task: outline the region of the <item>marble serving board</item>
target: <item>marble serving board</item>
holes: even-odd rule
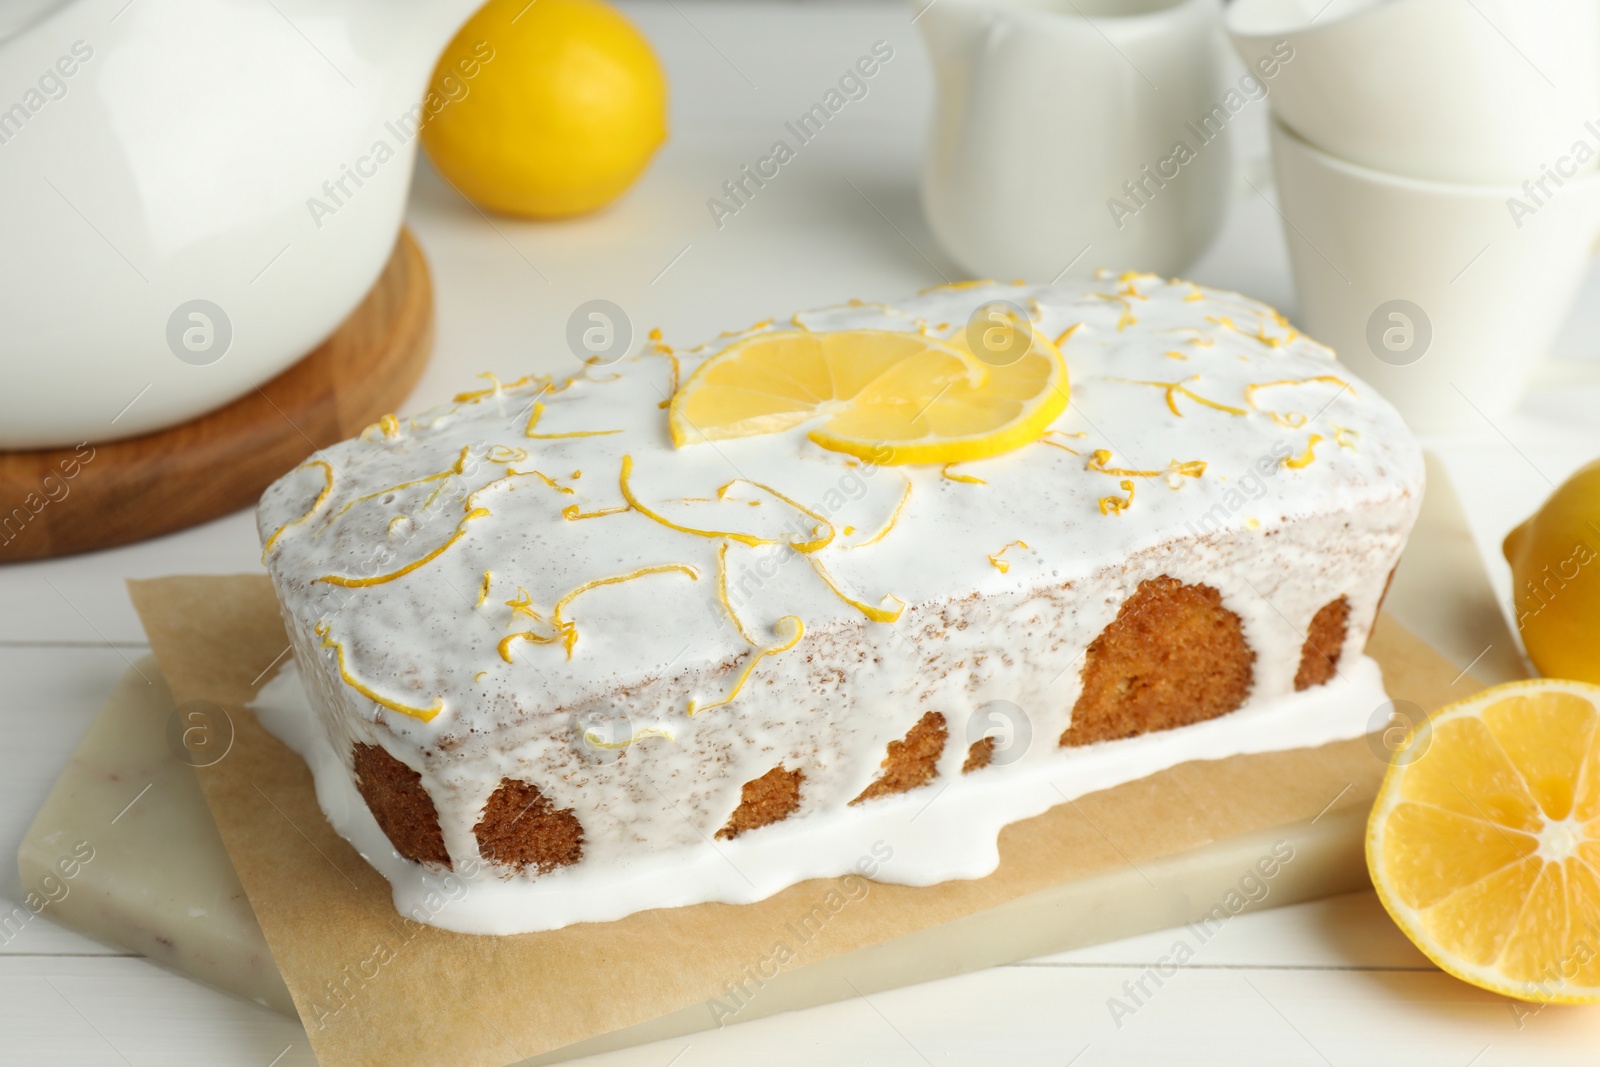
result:
[[[185,726],[153,658],[144,658],[129,670],[65,768],[18,851],[23,886],[48,898],[51,881],[63,879],[62,862],[73,868],[71,893],[49,905],[50,917],[89,936],[127,948],[204,982],[292,1015],[290,997],[221,842],[190,764],[199,757],[180,737]],[[1102,871],[936,927],[779,974],[740,1016],[738,1021],[841,999],[856,989],[884,989],[1198,921],[1221,905],[1242,911],[1284,905],[1361,888],[1368,882],[1362,852],[1366,803],[1382,771],[1381,744],[1360,739],[1328,747],[1328,759],[1347,761],[1353,770],[1350,795],[1335,797],[1324,815],[1213,842],[1201,848]],[[1372,647],[1395,688],[1429,704],[1477,685],[1402,628],[1385,618]],[[700,1031],[715,1022],[699,1005],[562,1049],[544,1062]],[[1288,846],[1295,859],[1276,870],[1266,895],[1238,891],[1263,858]],[[104,835],[105,811],[117,809],[135,786],[139,795],[118,817],[119,834]],[[82,841],[94,842],[93,862],[72,865],[73,849]]]

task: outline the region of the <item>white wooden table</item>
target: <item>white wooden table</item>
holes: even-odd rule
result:
[[[893,298],[962,273],[939,252],[920,215],[916,181],[932,78],[908,10],[900,5],[706,4],[680,0],[627,5],[662,54],[673,85],[673,137],[639,188],[596,219],[542,227],[487,220],[421,166],[409,218],[432,263],[438,296],[438,351],[410,406],[440,402],[480,370],[509,375],[568,366],[564,324],[577,304],[601,296],[625,308],[637,333],[660,325],[670,342],[693,343],[727,328],[850,297]],[[1145,974],[1183,932],[1159,933],[600,1057],[594,1063],[648,1067],[843,1062],[898,1064],[1089,1064],[1163,1062],[1303,1064],[1594,1064],[1600,1044],[1600,1008],[1526,1009],[1440,974],[1395,929],[1369,892],[1237,918],[1159,989]],[[0,898],[20,899],[13,853],[48,786],[130,659],[147,648],[122,586],[124,577],[254,571],[260,566],[251,516],[242,513],[149,543],[65,560],[0,568],[0,856]],[[314,1063],[299,1025],[55,926],[45,914],[0,947],[0,1064],[298,1065]],[[1456,486],[1473,538],[1460,535],[1455,557],[1484,545],[1500,600],[1510,585],[1493,547],[1576,464],[1600,452],[1600,387],[1570,384],[1538,393],[1514,416],[1455,440],[1431,442]],[[854,102],[720,230],[705,204],[740,167],[765,155],[786,119],[802,113],[878,39],[895,49],[864,100]],[[1268,200],[1241,181],[1224,236],[1191,276],[1295,309],[1278,217]],[[1514,649],[1478,643],[1471,622],[1399,595],[1391,608],[1460,665],[1491,679],[1517,669]],[[1559,347],[1563,357],[1600,367],[1600,277],[1592,278]],[[1237,148],[1245,174],[1270,195],[1262,104],[1239,116]],[[1118,1026],[1107,1003],[1141,980],[1154,995]]]

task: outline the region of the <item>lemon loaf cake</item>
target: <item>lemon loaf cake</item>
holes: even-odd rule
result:
[[[257,702],[264,721],[308,759],[328,818],[393,885],[399,910],[463,932],[511,933],[706,901],[749,902],[807,878],[856,872],[907,885],[983,876],[996,866],[999,829],[1072,798],[1190,760],[1312,745],[1359,735],[1385,699],[1376,667],[1361,651],[1421,500],[1420,449],[1392,407],[1271,309],[1246,297],[1145,274],[1065,286],[977,283],[939,287],[893,304],[847,304],[756,326],[680,352],[654,334],[637,354],[563,375],[483,384],[414,419],[389,418],[315,457],[267,490],[257,519],[295,657]]]

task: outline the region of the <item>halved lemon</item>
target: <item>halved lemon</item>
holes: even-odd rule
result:
[[[1367,859],[1381,901],[1407,936],[1442,969],[1472,984],[1518,999],[1566,1003],[1600,1002],[1600,730],[1600,686],[1542,678],[1494,687],[1443,709],[1423,723],[1386,774],[1367,828]]]
[[[826,331],[783,331],[759,334],[735,343],[702,364],[671,399],[669,424],[675,446],[781,432],[814,420],[820,424],[807,435],[820,446],[884,464],[943,464],[995,456],[1036,440],[1068,405],[1068,372],[1059,350],[1036,331],[1027,354],[1006,366],[992,366],[971,355],[962,336],[943,341],[913,333],[877,330]]]

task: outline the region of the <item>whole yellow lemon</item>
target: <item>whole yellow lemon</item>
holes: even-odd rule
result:
[[[1533,515],[1509,534],[1502,547],[1514,577],[1514,600],[1520,632],[1529,657],[1543,675],[1600,684],[1600,463],[1599,459],[1582,468],[1559,487]]]
[[[441,56],[430,84],[421,138],[430,159],[447,181],[480,206],[505,214],[536,218],[563,218],[593,211],[613,201],[636,181],[666,136],[667,88],[664,73],[648,41],[623,15],[599,0],[491,0],[466,23]]]

